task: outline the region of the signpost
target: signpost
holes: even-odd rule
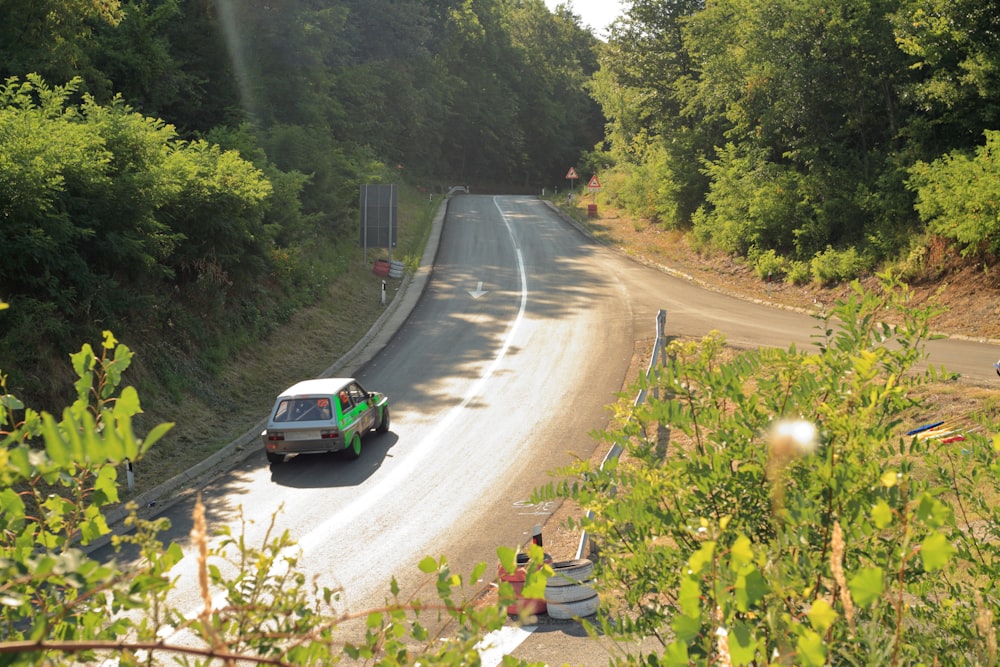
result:
[[[378,184],[372,185],[362,184],[360,191],[361,224],[360,235],[360,242],[364,249],[364,257],[367,262],[367,247],[388,248],[390,263],[392,258],[392,250],[396,245],[397,233],[397,189],[395,184]]]
[[[598,217],[596,198],[596,193],[601,190],[601,185],[596,175],[593,175],[587,186],[587,190],[594,195],[593,200],[594,203],[588,205],[588,217],[594,218]]]
[[[575,187],[575,180],[578,179],[578,175],[574,167],[570,167],[566,175],[566,179],[570,181],[570,191],[572,192]]]

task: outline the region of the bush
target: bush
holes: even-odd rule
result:
[[[829,285],[841,282],[848,282],[859,277],[864,270],[865,264],[855,248],[851,247],[844,250],[836,250],[828,246],[826,250],[814,256],[810,264],[810,269],[813,281],[823,285]]]
[[[787,273],[787,282],[796,285],[803,285],[810,281],[810,267],[809,263],[802,261],[793,261],[788,264]]]
[[[744,256],[753,248],[781,250],[794,247],[796,231],[805,215],[805,209],[801,201],[799,177],[792,169],[768,161],[764,151],[753,150],[744,155],[734,144],[718,149],[718,158],[705,168],[712,180],[706,199],[709,205],[698,209],[693,217],[694,232],[704,241],[731,254]]]
[[[781,256],[773,249],[769,249],[761,253],[755,253],[752,259],[755,271],[760,278],[765,280],[769,279],[774,280],[782,279],[788,271],[789,261],[785,258]]]
[[[1000,131],[985,131],[985,144],[977,150],[974,156],[959,152],[949,154],[929,164],[918,162],[911,170],[907,186],[917,194],[916,210],[927,224],[929,231],[954,241],[961,249],[962,255],[981,257],[984,252],[1000,255],[1000,169],[995,158],[1000,152]]]
[[[797,664],[997,664],[996,624],[1000,603],[994,585],[1000,573],[1000,514],[994,501],[1000,492],[999,443],[969,427],[959,450],[947,441],[907,433],[904,417],[928,413],[917,388],[940,376],[935,369],[918,370],[934,307],[912,308],[904,287],[888,281],[882,294],[866,293],[859,286],[818,325],[818,346],[810,352],[788,349],[731,350],[716,332],[699,341],[676,340],[668,345],[665,364],[637,382],[629,396],[645,390],[646,402],[619,404],[622,428],[599,435],[624,450],[621,457],[595,471],[585,461],[568,470],[577,479],[545,489],[541,497],[571,498],[594,511],[582,523],[601,553],[596,579],[607,600],[595,630],[624,643],[659,636],[662,646],[618,664],[698,665]],[[902,322],[897,327],[883,324],[887,310]],[[669,432],[669,449],[663,449],[663,429]]]

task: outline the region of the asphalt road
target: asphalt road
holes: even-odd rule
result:
[[[379,605],[387,595],[394,576],[406,596],[427,583],[415,565],[425,556],[446,556],[456,572],[467,573],[476,562],[496,563],[496,547],[521,545],[554,508],[529,504],[531,490],[552,480],[548,472],[593,452],[597,444],[588,434],[607,425],[607,406],[621,387],[636,339],[652,337],[656,311],[666,309],[669,335],[702,335],[717,328],[737,345],[811,346],[817,320],[798,312],[776,309],[700,288],[689,281],[634,262],[590,240],[539,200],[530,197],[460,196],[452,199],[436,248],[425,256],[426,286],[414,285],[418,300],[381,329],[385,341],[361,367],[349,371],[367,387],[385,392],[391,399],[392,425],[389,434],[367,436],[360,460],[349,462],[335,456],[300,457],[269,467],[257,443],[250,444],[247,458],[201,487],[211,526],[228,525],[259,545],[273,520],[295,540],[300,569],[327,586],[343,588],[344,606],[355,612]],[[606,655],[581,637],[575,624],[564,623],[528,637],[514,651],[516,656],[558,664],[606,665]],[[985,375],[997,353],[996,347],[965,341],[937,341],[931,362]],[[163,510],[174,523],[170,536],[185,546],[191,525],[192,497],[186,496]],[[179,564],[177,604],[199,609],[193,555]],[[419,595],[433,600],[433,588]]]

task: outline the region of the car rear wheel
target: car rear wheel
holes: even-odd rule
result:
[[[273,453],[271,452],[266,452],[266,456],[269,464],[279,464],[284,462],[285,458],[284,454]]]
[[[354,434],[354,435],[347,447],[343,452],[345,457],[352,460],[360,457],[361,451],[361,439],[359,434]]]
[[[382,413],[380,421],[376,429],[376,433],[385,433],[389,430],[390,424],[390,417],[389,408],[390,407],[386,406],[382,409]]]

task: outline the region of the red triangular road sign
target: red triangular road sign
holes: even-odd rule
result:
[[[587,187],[592,190],[597,190],[601,189],[601,185],[596,174],[590,180]]]
[[[567,171],[566,179],[569,180],[573,180],[578,178],[578,175],[574,167],[570,167],[568,173]]]

